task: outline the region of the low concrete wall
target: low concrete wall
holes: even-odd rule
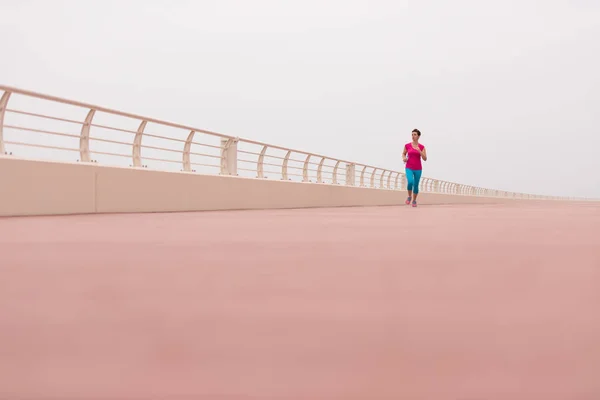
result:
[[[149,212],[284,208],[393,205],[403,204],[407,192],[323,184],[292,182],[189,173],[167,172],[142,169],[111,167],[92,164],[64,163],[27,160],[10,157],[0,157],[0,216],[50,215],[94,213]],[[419,204],[497,203],[515,200],[428,193],[421,193],[419,199]]]

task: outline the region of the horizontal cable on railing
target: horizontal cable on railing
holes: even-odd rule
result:
[[[239,153],[255,155],[260,156],[260,153],[253,152],[241,150],[238,149],[237,152]],[[266,157],[266,154],[265,155]]]
[[[285,160],[285,157],[276,156],[272,155],[265,154],[264,157],[273,158],[283,160]]]
[[[220,166],[218,165],[211,164],[195,163],[190,162],[190,165],[199,166],[211,167],[220,168]]]
[[[141,143],[140,147],[145,148],[156,150],[172,152],[177,153],[183,153],[183,151],[181,150],[164,148],[153,146],[142,144]]]
[[[132,146],[132,143],[128,142],[123,142],[114,140],[99,138],[90,136],[89,138],[90,140],[103,142],[117,144],[123,145]],[[130,157],[132,156],[130,155],[129,155]]]
[[[218,159],[223,158],[219,155],[214,155],[201,153],[189,152],[190,155],[205,156],[205,157],[216,158]]]
[[[173,138],[157,135],[144,132],[143,135],[145,137],[151,137],[166,140],[175,141],[181,143],[186,143],[186,140]]]
[[[140,157],[144,160],[148,160],[165,162],[172,163],[181,164],[181,161],[164,159],[147,157],[144,156]]]
[[[256,172],[256,170],[254,169],[242,168],[238,167],[237,169],[241,171]]]
[[[263,173],[265,174],[270,173],[268,174],[281,175],[281,170],[276,171],[264,170]],[[256,172],[256,170],[251,170],[254,172]]]
[[[282,167],[281,166],[281,165],[274,164],[268,163],[264,163],[263,161],[263,165],[268,166]]]
[[[90,153],[95,154],[107,155],[112,156],[116,156],[120,157],[131,158],[131,154],[125,154],[115,153],[105,152],[90,150]]]
[[[64,122],[72,123],[76,124],[83,125],[84,121],[79,121],[67,119],[56,117],[49,116],[41,114],[34,113],[16,110],[7,108],[5,111],[17,114],[32,116],[42,118],[59,121]]]
[[[135,131],[119,128],[112,127],[108,126],[91,123],[90,126],[92,127],[96,127],[104,129],[122,132],[126,133],[137,134],[137,132]]]
[[[59,150],[74,151],[79,152],[79,149],[61,147],[45,145],[28,143],[15,141],[4,141],[5,144],[19,145],[31,147],[41,148],[54,149]]]
[[[19,127],[21,126],[6,125],[5,123],[4,128],[6,128],[37,133],[51,134],[49,135],[51,135],[67,137],[80,138],[80,134],[69,134],[53,131],[42,130],[33,128]]]
[[[194,144],[200,146],[217,149],[224,149],[224,147],[222,146],[212,145],[198,142],[192,141],[191,144]]]

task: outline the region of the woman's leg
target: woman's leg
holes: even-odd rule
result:
[[[405,168],[405,173],[407,181],[407,187],[408,195],[407,204],[409,204],[411,200],[414,182],[414,171],[408,168]]]
[[[413,191],[413,203],[416,202],[417,197],[419,192],[419,184],[422,172],[422,170],[414,170],[413,172],[414,176]]]

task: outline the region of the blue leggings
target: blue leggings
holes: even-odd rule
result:
[[[407,168],[405,168],[406,175],[407,181],[407,190],[417,194],[419,193],[419,183],[421,176],[422,170],[414,170]]]

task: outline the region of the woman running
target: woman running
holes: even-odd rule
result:
[[[405,170],[407,182],[408,197],[405,204],[410,204],[412,198],[412,206],[414,207],[418,206],[416,201],[419,191],[419,182],[421,177],[422,169],[421,158],[425,161],[427,160],[427,156],[425,147],[419,143],[419,139],[422,133],[417,129],[412,130],[412,142],[405,145],[402,155],[403,161],[406,165]]]

